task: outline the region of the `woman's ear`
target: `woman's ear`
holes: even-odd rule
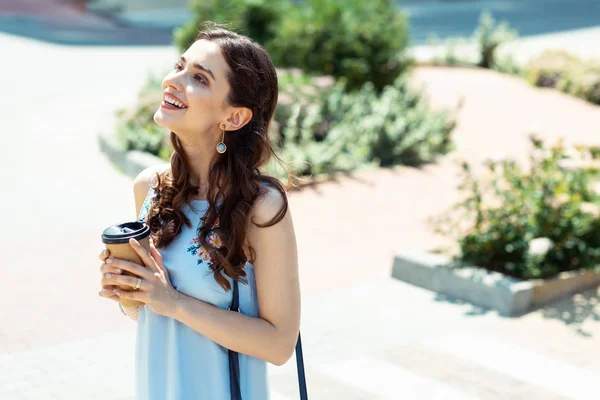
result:
[[[227,125],[226,129],[231,131],[235,131],[240,129],[250,122],[252,120],[253,114],[252,110],[246,107],[236,107],[233,111],[230,116],[227,120]]]

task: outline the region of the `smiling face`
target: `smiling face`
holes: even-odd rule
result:
[[[230,70],[217,44],[206,40],[198,40],[184,53],[171,72],[162,81],[163,99],[161,105],[154,115],[154,120],[157,124],[167,128],[186,142],[196,142],[198,137],[206,133],[220,139],[219,123],[226,120],[231,110],[226,100],[229,92],[229,85],[227,79]]]

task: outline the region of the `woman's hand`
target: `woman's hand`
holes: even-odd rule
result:
[[[132,287],[131,291],[126,291],[115,288],[114,292],[118,297],[144,303],[155,313],[165,316],[173,315],[178,301],[180,297],[180,293],[172,287],[169,277],[168,272],[162,261],[162,257],[150,240],[150,252],[144,248],[135,240],[131,239],[130,244],[143,261],[145,266],[124,260],[107,258],[106,261],[107,265],[114,270],[119,268],[136,276],[126,276],[118,274],[114,274],[109,278],[105,276],[103,280],[103,285],[123,285]],[[142,284],[138,290],[133,289],[137,282],[138,277],[142,279]]]
[[[104,279],[106,274],[110,274],[117,275],[121,274],[121,269],[107,265],[106,260],[110,255],[109,249],[105,249],[99,256],[100,259],[103,263],[100,268],[103,278],[101,282],[102,286],[102,290],[99,292],[99,296],[119,302],[119,297],[112,291],[117,287],[112,284],[107,284]]]

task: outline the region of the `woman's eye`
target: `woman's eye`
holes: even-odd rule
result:
[[[206,84],[206,80],[204,79],[202,75],[196,75],[194,78],[198,81],[202,83]]]
[[[183,66],[179,63],[178,62],[175,66],[175,69],[178,70],[178,71],[183,69]]]

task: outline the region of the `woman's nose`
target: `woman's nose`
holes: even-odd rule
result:
[[[176,91],[180,91],[183,87],[182,80],[182,76],[176,72],[166,76],[164,80],[164,86],[169,87]]]

